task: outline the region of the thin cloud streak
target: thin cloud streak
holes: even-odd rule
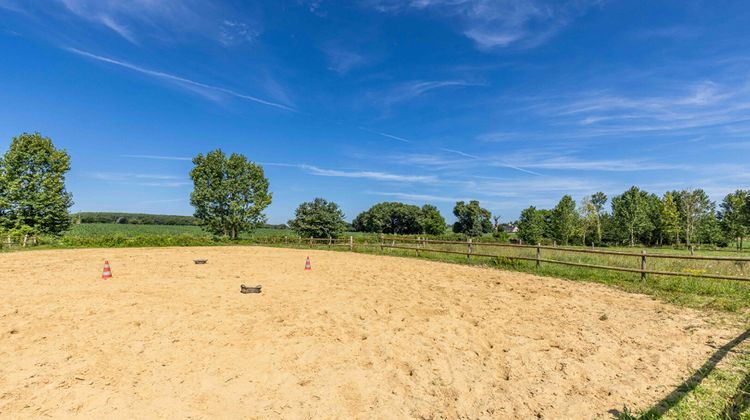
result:
[[[288,167],[301,169],[309,174],[317,176],[367,179],[379,181],[400,182],[433,183],[440,181],[438,177],[430,175],[406,175],[375,171],[349,171],[321,168],[313,165],[303,164],[295,164],[272,162],[262,162],[261,165],[267,166]]]
[[[504,167],[525,173],[530,174],[537,176],[543,176],[543,174],[509,164],[501,162],[495,162],[495,165],[503,166]],[[441,150],[452,153],[475,160],[480,161],[488,161],[486,159],[457,150],[445,148],[441,148]]]
[[[363,127],[359,126],[358,129],[374,134],[380,135],[381,136],[399,141],[405,143],[413,143],[413,141],[397,136],[386,133],[373,130]]]
[[[165,160],[186,161],[192,161],[192,158],[188,157],[171,156],[151,155],[122,155],[122,157],[139,159],[160,160]]]
[[[268,101],[257,97],[240,93],[227,88],[219,87],[195,81],[163,72],[145,68],[126,62],[98,55],[71,47],[65,47],[64,49],[75,54],[102,62],[125,68],[142,74],[188,86],[200,88],[222,93],[238,98],[281,109],[293,112],[298,112],[297,110],[282,104]]]
[[[385,196],[392,197],[405,200],[417,201],[436,202],[448,202],[469,201],[469,198],[459,198],[443,196],[439,196],[427,194],[416,194],[397,192],[367,191],[368,194]]]

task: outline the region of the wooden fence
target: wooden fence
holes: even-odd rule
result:
[[[22,237],[14,236],[7,236],[0,239],[0,249],[4,248],[9,249],[16,247],[24,247],[33,246],[37,245],[38,241],[36,236],[26,235]]]
[[[643,281],[650,275],[703,278],[742,281],[750,281],[750,276],[740,276],[693,272],[683,272],[649,269],[649,261],[661,259],[666,260],[729,262],[738,264],[743,270],[746,264],[750,266],[750,257],[681,255],[660,253],[648,253],[644,249],[640,253],[632,252],[538,245],[524,245],[492,242],[458,241],[437,240],[417,237],[380,236],[376,242],[356,240],[351,236],[347,238],[330,239],[316,238],[284,238],[280,243],[307,246],[345,247],[352,251],[359,247],[374,249],[383,252],[388,249],[414,251],[416,256],[428,253],[463,255],[469,260],[473,258],[499,258],[533,262],[537,268],[544,264],[553,264],[640,274]],[[609,265],[584,263],[551,258],[545,254],[554,254],[562,253],[615,256],[634,259],[633,267],[621,267]],[[513,255],[498,253],[478,252],[477,248],[486,248],[531,250],[531,256]],[[449,245],[455,249],[437,249],[437,245]]]

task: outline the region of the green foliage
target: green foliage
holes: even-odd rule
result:
[[[428,234],[439,235],[445,231],[445,221],[435,206],[425,205],[421,209],[417,206],[396,202],[383,202],[375,205],[358,215],[353,222],[354,231],[362,232],[396,234]]]
[[[623,194],[612,198],[613,216],[619,225],[627,234],[630,246],[634,246],[636,242],[636,238],[645,232],[653,229],[653,225],[649,216],[648,205],[649,195],[637,187],[633,186]]]
[[[70,170],[70,157],[66,152],[55,148],[50,138],[42,136],[38,133],[31,134],[25,133],[12,139],[9,149],[0,160],[0,229],[16,233],[31,234],[49,234],[56,235],[62,232],[70,226],[69,209],[72,205],[72,196],[65,189],[65,174]]]
[[[198,222],[196,218],[192,216],[169,215],[153,214],[131,213],[101,212],[80,212],[72,215],[72,219],[74,223],[114,223],[144,225],[185,225],[183,226],[197,225]]]
[[[543,214],[533,206],[532,206],[522,211],[518,223],[518,227],[519,229],[518,236],[524,243],[531,244],[537,244],[541,242],[545,235],[545,222]]]
[[[191,203],[195,208],[195,216],[207,230],[215,234],[237,239],[241,233],[251,231],[266,222],[262,211],[271,203],[272,195],[268,191],[269,183],[261,166],[251,162],[243,155],[233,153],[228,159],[221,150],[217,149],[204,155],[200,154],[193,159],[194,167],[190,173],[195,188],[191,195]]]
[[[492,233],[492,239],[497,242],[502,242],[506,243],[509,242],[510,238],[508,233],[504,231],[502,227],[499,228],[499,229]]]
[[[743,190],[738,190],[733,193],[728,194],[723,200],[721,204],[721,210],[719,214],[719,218],[721,222],[721,227],[726,235],[734,240],[737,249],[743,250],[743,238],[749,234],[750,226],[750,192]]]
[[[337,204],[321,198],[316,198],[311,202],[307,202],[300,204],[295,213],[295,218],[288,222],[289,227],[302,237],[327,238],[337,238],[344,230],[345,226],[344,219],[344,215]]]
[[[490,233],[493,229],[491,218],[491,213],[487,210],[480,207],[479,201],[473,200],[467,204],[463,201],[457,202],[454,208],[453,213],[457,220],[453,225],[453,231],[456,233],[462,233],[472,237],[480,236],[484,233]]]
[[[688,246],[695,242],[697,233],[700,228],[700,223],[705,222],[709,213],[713,212],[715,208],[715,204],[711,202],[706,193],[701,189],[695,189],[693,190],[683,190],[675,193],[675,197],[679,211],[685,239]]]
[[[446,227],[446,223],[436,206],[427,204],[421,207],[420,224],[422,228],[422,233],[430,235],[441,235],[445,233]]]
[[[661,232],[668,243],[674,240],[675,245],[680,243],[680,222],[679,213],[673,192],[667,192],[661,200],[660,213]]]
[[[576,211],[576,204],[570,195],[564,195],[552,212],[552,227],[555,239],[564,245],[568,245],[570,241],[577,232],[579,224],[578,214]]]

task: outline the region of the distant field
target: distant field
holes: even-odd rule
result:
[[[161,225],[142,225],[120,224],[93,223],[91,224],[80,224],[72,226],[65,236],[91,237],[117,234],[129,237],[141,235],[188,235],[206,237],[211,237],[212,235],[204,231],[201,227],[197,226]],[[244,236],[294,236],[293,232],[286,229],[279,229],[261,228],[256,230],[252,234]]]

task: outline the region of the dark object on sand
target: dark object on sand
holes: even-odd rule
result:
[[[205,264],[207,263],[207,259],[197,259],[193,261],[195,262],[193,263],[198,264]]]
[[[261,285],[258,285],[253,287],[242,284],[241,287],[241,293],[245,294],[252,293],[261,293]]]

